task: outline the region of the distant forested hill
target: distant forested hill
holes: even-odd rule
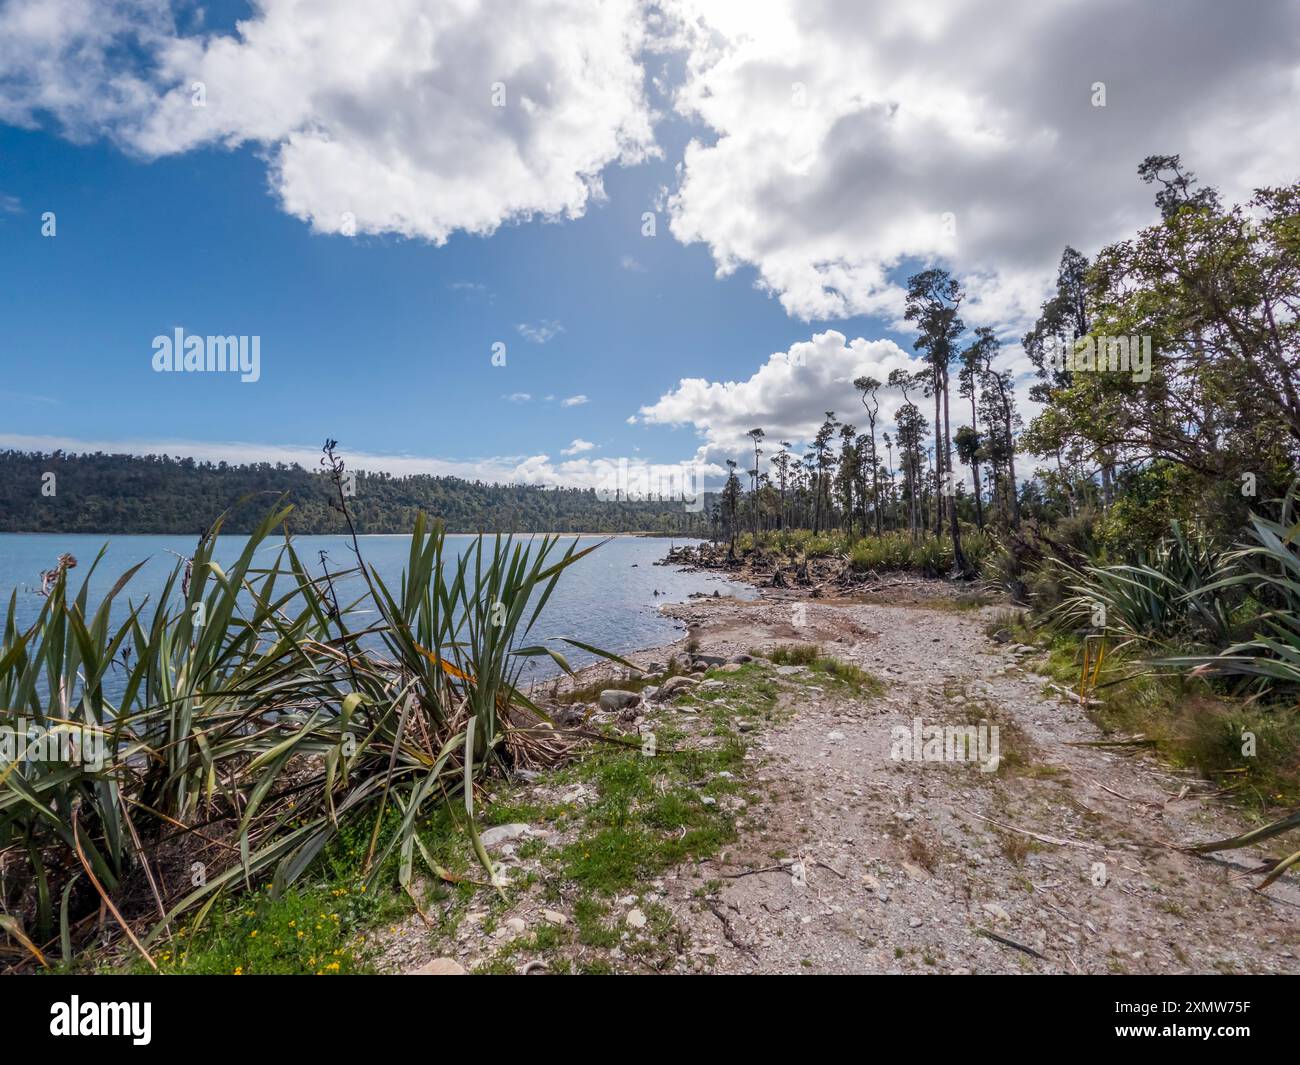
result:
[[[160,456],[47,454],[0,450],[0,532],[58,532],[199,534],[223,512],[230,511],[224,530],[247,533],[284,492],[295,507],[289,527],[299,534],[344,532],[342,514],[330,503],[335,491],[326,474],[280,463],[231,465]],[[706,535],[712,497],[701,513],[688,513],[681,502],[601,501],[592,489],[563,489],[471,482],[452,477],[359,474],[349,506],[359,533],[408,533],[419,509],[443,521],[450,532],[503,531],[610,532],[642,531]],[[50,472],[54,474],[54,495],[42,494]]]

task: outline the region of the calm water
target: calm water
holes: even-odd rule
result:
[[[694,591],[752,598],[756,592],[749,586],[708,575],[654,565],[672,546],[689,540],[617,536],[565,571],[527,643],[539,643],[546,637],[567,636],[619,653],[661,645],[680,637],[685,627],[660,613],[659,605],[683,601]],[[79,589],[99,549],[107,543],[107,552],[90,579],[90,597],[92,610],[125,570],[143,560],[145,564],[119,596],[120,616],[126,619],[128,599],[137,604],[148,595],[152,605],[177,561],[175,553],[186,556],[194,549],[194,537],[148,535],[0,534],[0,586],[6,612],[11,591],[17,589],[17,615],[21,626],[33,622],[41,609],[40,572],[53,567],[60,553],[72,553],[79,565],[69,573],[71,590]],[[361,536],[362,553],[395,594],[408,557],[410,537],[402,535]],[[345,538],[337,536],[296,536],[294,545],[314,576],[321,572],[317,552],[328,552],[330,572],[351,567],[354,557]],[[232,535],[220,537],[216,557],[223,567],[237,560],[246,539]],[[530,659],[523,678],[541,679],[558,672],[548,659]],[[340,604],[358,599],[363,590],[359,577],[337,585]],[[561,644],[558,648],[575,668],[593,662],[593,656]],[[475,540],[472,536],[447,536],[448,551],[464,552]],[[262,547],[268,565],[274,559],[278,541]],[[578,537],[582,547],[599,541],[601,537]]]

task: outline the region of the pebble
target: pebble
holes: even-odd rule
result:
[[[530,826],[523,823],[513,823],[491,827],[480,833],[480,840],[485,848],[490,848],[529,834]]]
[[[417,969],[411,971],[408,975],[467,975],[467,970],[457,961],[448,957],[440,957],[432,960]]]

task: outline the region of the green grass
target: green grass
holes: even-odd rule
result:
[[[649,882],[671,869],[721,855],[738,836],[736,810],[758,801],[747,782],[746,736],[735,728],[737,721],[772,722],[788,711],[800,686],[822,680],[843,683],[829,673],[779,679],[767,662],[752,662],[730,672],[711,672],[724,686],[719,690],[683,694],[674,708],[663,708],[642,724],[656,735],[657,753],[645,757],[638,748],[592,742],[584,747],[574,762],[546,772],[531,786],[501,788],[479,808],[483,824],[519,820],[553,832],[548,843],[536,838],[521,843],[515,853],[536,862],[527,896],[510,887],[505,901],[486,887],[461,884],[456,894],[489,911],[479,930],[486,935],[523,899],[566,913],[570,920],[561,926],[531,921],[528,932],[504,944],[494,943],[475,973],[516,973],[525,962],[541,958],[550,973],[671,970],[689,953],[686,934],[669,909],[645,894]],[[616,901],[631,893],[647,921],[639,930],[626,925],[627,904]],[[566,794],[580,784],[588,795],[587,801],[559,802],[535,798],[539,794]],[[455,836],[462,866],[473,861],[464,838]],[[445,921],[441,937],[453,937],[456,921]],[[606,955],[618,947],[622,960]]]
[[[371,971],[359,943],[359,933],[370,926],[386,905],[367,898],[361,884],[352,889],[304,886],[274,898],[266,888],[244,895],[237,904],[210,916],[199,934],[192,936],[184,925],[173,944],[163,946],[155,958],[163,974],[228,975],[283,975],[287,974],[348,975]],[[133,970],[142,973],[147,968],[142,960]]]
[[[407,917],[412,907],[388,876],[372,889],[360,874],[370,835],[359,826],[349,825],[331,842],[313,868],[314,876],[276,893],[269,882],[257,885],[251,892],[224,892],[202,920],[183,923],[169,942],[161,945],[154,957],[162,974],[223,975],[343,975],[373,972],[368,934],[388,922]],[[451,808],[443,805],[418,827],[422,844],[444,867],[459,873],[467,871],[474,860]],[[462,912],[472,893],[473,885],[448,886],[439,881],[432,888],[433,902],[459,898],[460,905],[451,908]],[[141,958],[132,954],[126,968],[135,974],[151,971]],[[397,831],[399,818],[391,813],[382,831],[385,838]],[[385,872],[395,873],[397,860],[393,855]]]
[[[1217,694],[1209,683],[1177,673],[1144,669],[1135,650],[1108,654],[1095,695],[1103,704],[1089,708],[1089,716],[1106,734],[1140,735],[1155,741],[1158,754],[1173,765],[1190,768],[1232,790],[1233,797],[1254,811],[1300,803],[1300,720],[1295,713]],[[1070,691],[1078,691],[1084,641],[1074,634],[1031,628],[1019,617],[1003,614],[986,628],[990,632],[1005,627],[1016,641],[1044,646],[1045,655],[1034,667]],[[1243,731],[1255,736],[1255,756],[1243,755]]]
[[[878,696],[886,690],[885,684],[878,678],[855,665],[833,657],[823,655],[817,645],[805,644],[786,644],[767,650],[754,649],[750,653],[758,657],[765,657],[777,665],[797,665],[819,672],[864,695]]]
[[[819,559],[839,555],[847,556],[852,569],[858,573],[872,570],[917,572],[934,577],[946,576],[953,569],[953,551],[950,535],[937,539],[923,532],[914,543],[909,533],[901,531],[886,531],[882,536],[850,534],[837,530],[815,534],[805,528],[765,532],[758,538],[760,553],[797,558]],[[991,536],[966,525],[962,530],[963,549],[968,561],[977,572],[982,572],[998,550]],[[741,552],[753,550],[753,534],[742,534],[736,542]]]
[[[717,777],[723,769],[737,774],[743,764],[744,744],[736,740],[716,748],[692,749],[674,753],[662,751],[653,757],[621,752],[594,755],[581,766],[582,776],[599,791],[599,798],[583,812],[583,838],[561,849],[559,856],[563,877],[589,891],[611,893],[641,884],[675,863],[712,854],[737,837],[733,819],[716,800],[739,789],[738,780]],[[714,798],[714,804],[704,804],[702,796]],[[693,782],[708,781],[698,788]]]

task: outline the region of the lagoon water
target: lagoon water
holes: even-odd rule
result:
[[[564,573],[527,642],[534,645],[549,637],[568,636],[619,654],[664,644],[680,637],[685,627],[660,613],[661,604],[681,602],[694,592],[754,598],[754,588],[707,574],[654,565],[672,547],[695,540],[616,535]],[[102,546],[107,551],[90,578],[89,598],[92,611],[124,571],[145,560],[119,599],[119,617],[128,616],[128,600],[137,605],[148,595],[151,608],[143,612],[146,619],[179,555],[188,557],[196,544],[193,537],[160,535],[34,534],[0,534],[0,587],[7,612],[10,595],[16,590],[18,624],[24,628],[35,620],[41,608],[40,572],[52,568],[61,553],[71,553],[78,564],[69,574],[71,591],[79,589]],[[361,552],[395,594],[408,558],[410,538],[404,535],[362,535]],[[313,575],[322,574],[318,553],[325,550],[331,572],[351,567],[355,560],[346,537],[332,536],[295,536],[295,547]],[[247,539],[236,535],[221,536],[215,557],[224,567],[237,559]],[[548,658],[528,658],[522,681],[545,679],[558,671]],[[359,598],[364,590],[359,576],[336,586],[341,605]],[[592,662],[595,657],[566,645],[556,645],[575,669]],[[476,536],[447,536],[448,553],[468,550]],[[269,540],[260,550],[270,565],[281,542]],[[581,547],[600,542],[599,536],[578,536]],[[575,538],[565,536],[553,559]]]

